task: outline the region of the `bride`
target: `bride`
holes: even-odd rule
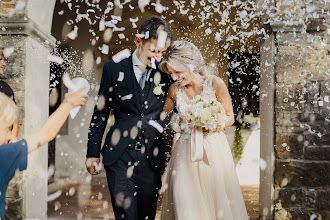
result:
[[[229,220],[246,220],[248,217],[235,169],[230,147],[223,132],[225,128],[231,126],[234,121],[233,111],[230,97],[224,81],[218,77],[204,74],[205,62],[200,52],[194,44],[184,40],[177,40],[169,47],[159,68],[169,74],[176,82],[170,86],[163,110],[168,114],[176,107],[180,121],[181,134],[175,145],[173,153],[162,180],[163,184],[161,192],[165,192],[163,199],[161,220],[218,220],[222,219]]]

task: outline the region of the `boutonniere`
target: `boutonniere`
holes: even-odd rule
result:
[[[156,84],[155,86],[154,84],[153,92],[156,96],[157,94],[157,96],[162,94],[164,97],[165,94],[162,88],[162,86],[166,85],[164,84]]]

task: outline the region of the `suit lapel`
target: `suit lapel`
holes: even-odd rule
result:
[[[137,96],[136,85],[135,80],[136,82],[135,74],[133,69],[132,56],[131,56],[122,63],[123,67],[123,71],[125,75],[125,79],[128,89],[129,93],[133,95],[132,99],[139,111],[141,110],[139,101]]]
[[[155,74],[158,70],[159,73],[159,70],[157,69],[153,69],[149,79],[151,78],[153,79],[151,83],[147,98],[147,102],[150,107],[153,103],[154,102],[158,100],[153,93],[154,87],[155,86],[154,79]],[[162,84],[162,80],[161,78],[160,84]]]

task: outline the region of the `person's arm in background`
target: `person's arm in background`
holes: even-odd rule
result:
[[[16,120],[13,125],[12,134],[10,141],[10,143],[18,141],[17,140],[18,130],[19,126],[19,122],[20,121]]]
[[[71,109],[77,106],[85,104],[87,96],[87,94],[79,94],[86,88],[80,88],[76,93],[70,94],[66,94],[63,102],[51,116],[47,120],[44,124],[41,129],[29,135],[24,138],[26,140],[28,147],[28,151],[29,153],[35,150],[44,144],[50,141],[55,138],[63,124],[64,124],[69,114]]]

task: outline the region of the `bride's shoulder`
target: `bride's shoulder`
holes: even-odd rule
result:
[[[220,77],[213,75],[212,78],[212,84],[213,88],[216,88],[214,89],[221,87],[226,86],[225,82]]]
[[[170,85],[168,92],[169,97],[174,100],[175,100],[176,87],[177,87],[176,83],[174,83]]]

